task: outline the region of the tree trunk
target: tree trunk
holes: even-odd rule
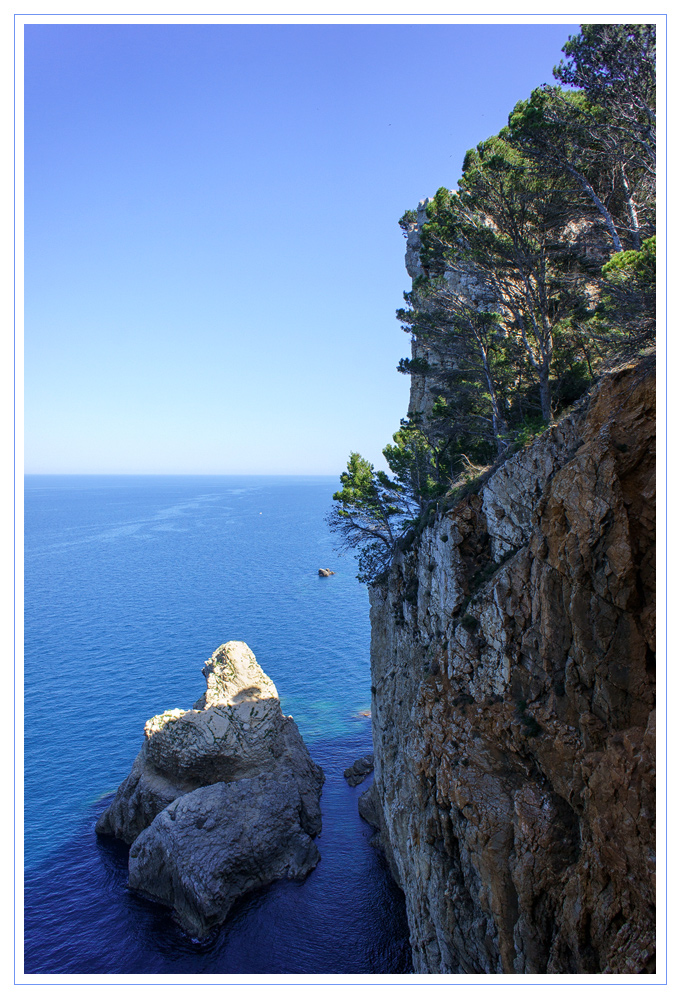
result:
[[[571,164],[567,162],[567,169],[579,182],[603,218],[612,240],[614,248],[616,252],[621,252],[623,248],[615,227],[612,216],[587,179]]]
[[[487,351],[479,338],[479,347],[481,354],[483,363],[484,373],[491,399],[491,405],[493,432],[499,457],[506,451],[507,446],[502,438],[502,434],[506,429],[506,425],[500,413],[497,396],[488,361]]]
[[[621,161],[620,170],[621,180],[625,197],[631,224],[633,247],[636,251],[640,249],[639,227],[638,217],[635,205],[627,178],[624,166]]]
[[[540,380],[540,393],[542,414],[543,420],[549,422],[552,417],[551,394],[549,380],[549,365],[546,360],[542,365],[539,372]]]

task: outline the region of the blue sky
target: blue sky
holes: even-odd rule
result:
[[[37,25],[25,26],[25,471],[48,473],[250,473],[339,474],[353,449],[381,465],[381,451],[405,415],[410,385],[395,369],[410,346],[394,315],[408,286],[399,216],[441,186],[455,187],[466,150],[503,127],[514,103],[551,78],[563,44],[579,25]]]

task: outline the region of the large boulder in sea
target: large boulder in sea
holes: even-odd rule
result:
[[[317,847],[303,826],[296,776],[280,773],[275,777],[264,775],[228,783],[220,782],[201,788],[182,796],[161,812],[131,846],[129,861],[129,884],[132,889],[174,908],[181,925],[192,938],[200,939],[223,922],[235,900],[245,893],[282,878],[303,879],[316,865],[319,859]]]
[[[321,831],[320,795],[325,775],[311,758],[293,719],[282,714],[276,689],[244,642],[230,642],[218,648],[203,669],[208,689],[189,711],[174,709],[150,719],[145,726],[145,740],[129,774],[97,824],[96,833],[112,835],[130,844],[129,873],[131,888],[172,907],[177,921],[192,937],[202,938],[223,921],[233,902],[244,893],[283,877],[302,878],[315,866],[320,857],[312,838]]]

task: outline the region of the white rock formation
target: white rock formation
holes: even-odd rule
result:
[[[276,687],[259,666],[247,644],[232,641],[218,648],[203,669],[208,688],[191,711],[175,709],[149,719],[145,726],[145,742],[127,778],[96,826],[97,833],[114,835],[132,845],[129,864],[131,888],[172,907],[179,923],[192,937],[203,937],[225,918],[233,902],[243,893],[282,877],[303,878],[320,859],[312,839],[321,829],[320,795],[324,778],[322,770],[313,763],[293,719],[282,714]]]

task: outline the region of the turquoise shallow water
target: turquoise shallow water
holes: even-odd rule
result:
[[[369,841],[372,832],[357,814],[358,789],[347,788],[342,770],[371,749],[369,673],[369,630],[367,590],[356,581],[354,559],[337,554],[324,520],[337,482],[333,477],[30,477],[26,477],[25,624],[25,971],[59,973],[393,973],[410,971],[403,899]],[[189,707],[203,691],[202,663],[223,641],[245,640],[277,686],[284,711],[294,716],[313,756],[324,769],[322,861],[305,883],[282,882],[241,901],[212,945],[198,948],[182,937],[165,910],[135,897],[126,888],[126,849],[114,841],[95,838],[93,825],[141,746],[143,721],[166,708]],[[318,577],[321,565],[336,570],[333,578]]]

